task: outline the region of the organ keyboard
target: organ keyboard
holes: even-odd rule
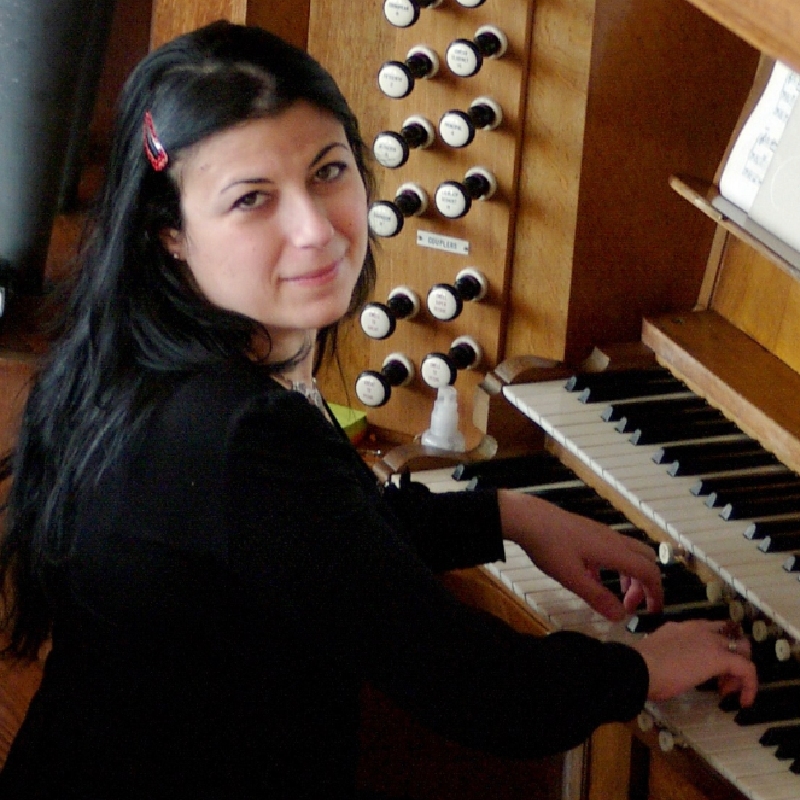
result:
[[[536,493],[564,507],[608,523],[623,533],[642,537],[653,533],[652,547],[664,557],[676,551],[709,582],[699,594],[688,579],[674,580],[684,566],[664,567],[667,608],[679,604],[719,610],[741,619],[755,637],[754,616],[768,641],[753,644],[763,690],[756,706],[760,714],[773,688],[800,683],[800,663],[793,658],[800,635],[800,585],[797,574],[786,569],[787,552],[760,552],[757,527],[776,523],[800,528],[800,517],[794,505],[797,475],[666,371],[654,368],[625,373],[599,373],[593,376],[509,385],[502,390],[505,398],[545,431],[554,450],[572,455],[574,462],[584,467],[578,476],[546,450],[517,460],[521,468],[515,472],[504,459],[452,468],[420,471],[412,475],[435,491],[475,490],[483,486],[502,486]],[[662,731],[662,741],[677,739],[693,749],[744,795],[755,800],[789,800],[800,797],[800,760],[777,749],[778,740],[800,724],[800,700],[793,698],[761,722],[740,725],[731,709],[723,711],[716,693],[698,689],[667,703],[649,703],[647,711]],[[575,595],[538,569],[517,545],[506,542],[506,560],[485,568],[554,629],[577,630],[599,638],[630,642],[639,635],[630,624],[608,622]],[[607,496],[619,495],[649,523],[647,535],[581,478],[592,476],[596,486],[612,487]],[[787,506],[749,510],[750,494],[736,495],[736,483],[762,484],[761,497],[770,491]],[[781,663],[774,648],[778,640],[792,655]],[[727,487],[728,495],[711,495],[714,486]]]

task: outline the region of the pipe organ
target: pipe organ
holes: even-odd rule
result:
[[[800,388],[796,339],[797,271],[759,241],[736,215],[721,214],[716,181],[764,60],[776,56],[798,64],[800,48],[779,38],[785,30],[747,4],[734,15],[723,2],[685,2],[551,2],[409,3],[390,0],[353,24],[381,50],[366,69],[379,77],[365,82],[348,63],[337,72],[337,44],[312,10],[309,45],[332,69],[362,115],[366,139],[375,138],[381,200],[396,198],[409,183],[423,187],[431,199],[423,211],[402,215],[402,231],[379,240],[379,295],[388,295],[396,285],[408,286],[422,297],[464,267],[483,273],[488,287],[480,302],[465,305],[455,314],[418,313],[385,339],[350,336],[343,360],[346,370],[375,369],[397,348],[418,367],[417,377],[393,391],[392,399],[371,416],[375,424],[413,436],[424,429],[431,398],[424,367],[434,349],[445,354],[457,336],[470,336],[482,350],[480,370],[451,372],[461,405],[480,433],[495,438],[501,455],[526,453],[533,437],[542,436],[539,449],[573,470],[573,479],[652,543],[665,565],[680,562],[703,581],[707,595],[680,599],[670,613],[702,612],[740,620],[753,639],[767,704],[797,679],[800,587],[785,558],[800,515],[791,505],[800,436],[794,395]],[[773,745],[800,717],[800,706],[792,698],[746,727],[699,692],[665,708],[651,708],[634,733],[609,726],[566,763],[580,759],[578,785],[565,778],[564,796],[598,798],[694,796],[771,798],[800,796],[800,778]],[[633,637],[655,622],[639,618],[625,631],[612,631],[517,553],[505,563],[487,567],[488,574],[553,627],[578,627],[602,636]],[[752,494],[721,505],[696,484],[706,475],[745,483]],[[632,370],[664,379],[652,392],[627,387],[616,395],[609,387]],[[652,418],[631,431],[606,409],[613,398]],[[592,403],[569,399],[563,383],[574,372],[576,382],[597,382]],[[378,467],[388,480],[400,465],[425,464],[410,448]],[[391,60],[401,65],[401,91],[384,91],[382,65]],[[421,49],[437,54],[436,69],[407,78]],[[402,157],[384,164],[387,131],[395,131]],[[766,488],[773,472],[787,488]],[[773,2],[768,13],[795,13]],[[410,120],[424,120],[408,141]],[[477,168],[484,183],[468,185]]]
[[[341,336],[341,364],[320,376],[330,401],[367,408],[372,425],[406,444],[375,466],[380,476],[393,481],[404,466],[442,488],[472,489],[500,480],[572,504],[650,542],[663,563],[665,583],[680,590],[679,603],[735,618],[750,632],[764,676],[778,676],[761,709],[787,688],[789,710],[800,707],[795,693],[800,649],[800,509],[795,507],[800,469],[800,351],[797,346],[800,294],[797,269],[761,241],[740,217],[720,210],[716,180],[764,64],[775,57],[800,70],[800,14],[793,0],[366,0],[348,0],[153,0],[152,45],[216,18],[262,25],[307,48],[333,73],[360,119],[364,138],[373,151],[378,188],[369,212],[379,276],[372,304]],[[800,779],[788,759],[791,718],[741,730],[707,693],[649,711],[636,726],[606,726],[562,764],[497,765],[416,734],[450,755],[463,779],[454,790],[435,778],[423,784],[404,776],[389,787],[422,797],[557,797],[592,800],[749,797],[758,800],[800,797]],[[653,620],[639,619],[630,630],[611,630],[511,550],[506,562],[450,577],[453,590],[529,631],[576,626],[603,636],[631,637]],[[468,450],[460,468],[434,472],[413,439],[426,430],[437,391],[455,386]],[[369,777],[386,779],[392,758],[433,774],[437,762],[397,737],[388,752],[371,741],[365,747],[381,766]],[[488,789],[478,778],[481,771],[502,778]],[[496,457],[483,461],[487,440],[496,443]],[[393,737],[412,726],[401,718]]]

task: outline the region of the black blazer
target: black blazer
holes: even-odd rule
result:
[[[435,578],[436,571],[497,560],[504,553],[495,494],[433,495],[421,487],[383,491],[342,433],[300,394],[286,390],[255,368],[232,366],[196,373],[177,383],[121,458],[97,478],[96,485],[76,498],[76,546],[56,612],[52,649],[41,686],[0,776],[0,798],[284,798],[352,797],[358,750],[358,695],[368,681],[436,730],[468,745],[511,756],[543,754],[574,746],[603,721],[632,718],[641,709],[648,685],[644,661],[631,649],[564,632],[541,639],[518,634],[491,616],[463,606]]]

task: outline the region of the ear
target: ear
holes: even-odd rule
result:
[[[185,261],[185,238],[182,232],[173,228],[166,228],[161,231],[160,235],[161,243],[174,259]]]

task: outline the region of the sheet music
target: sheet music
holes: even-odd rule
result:
[[[720,191],[721,195],[748,213],[752,210],[783,137],[793,112],[800,89],[800,76],[781,62],[776,62],[766,88],[734,144],[720,180]]]

